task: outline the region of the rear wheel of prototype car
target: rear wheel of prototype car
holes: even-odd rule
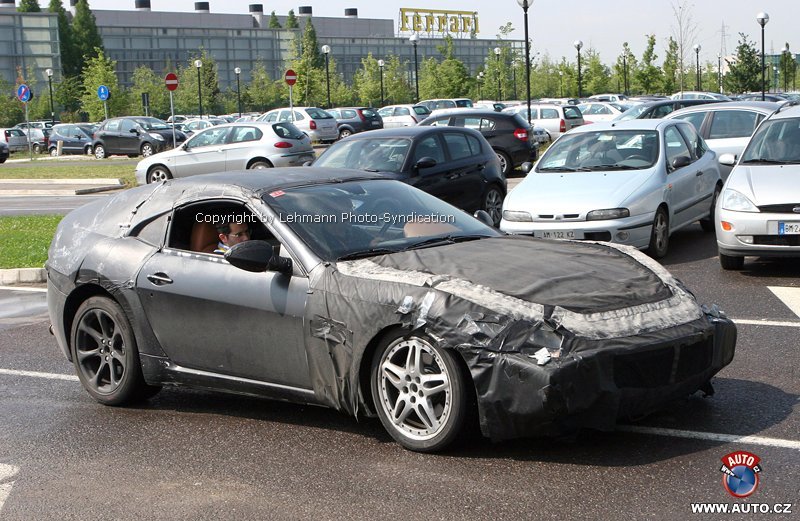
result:
[[[352,131],[348,129],[341,129],[339,132],[339,138],[342,139],[350,136],[351,134],[352,136]]]
[[[496,155],[500,163],[501,169],[504,176],[508,176],[511,172],[513,168],[513,165],[508,155],[501,151],[495,150]]]
[[[32,147],[32,149],[33,153],[38,154],[41,152],[41,145],[37,143],[34,143]]]
[[[254,162],[248,166],[248,169],[263,169],[272,168],[272,166],[269,162],[265,161],[256,161]]]
[[[148,171],[146,180],[148,184],[151,183],[157,183],[165,181],[172,178],[170,171],[165,167],[161,165],[156,165]]]
[[[149,386],[144,382],[136,343],[132,329],[121,307],[110,298],[99,296],[88,298],[79,308],[74,319],[71,335],[71,349],[73,361],[80,381],[89,394],[98,402],[107,405],[122,405],[151,396],[157,392],[160,388]]]
[[[719,253],[719,258],[721,266],[724,270],[741,270],[744,265],[744,257],[731,256]]]
[[[502,208],[504,196],[500,190],[494,186],[490,186],[484,196],[482,208],[484,210],[490,215],[494,223],[495,227],[499,226],[502,216]]]
[[[94,154],[97,159],[103,159],[106,157],[106,153],[105,149],[103,145],[96,145],[94,148]]]
[[[435,452],[443,449],[453,442],[461,431],[467,417],[467,394],[462,376],[453,353],[434,346],[426,337],[413,334],[390,337],[382,341],[373,358],[370,376],[373,400],[381,422],[390,435],[399,443],[407,449],[420,452]]]
[[[718,184],[714,192],[711,203],[710,213],[708,219],[701,219],[700,222],[701,227],[704,232],[715,232],[715,208],[718,197],[721,191],[721,188]]]
[[[146,158],[154,154],[155,152],[153,145],[149,143],[145,143],[141,145],[141,155]]]
[[[657,211],[653,222],[650,241],[649,243],[648,252],[653,258],[662,258],[667,254],[669,242],[669,220],[668,215],[664,207],[660,207]]]

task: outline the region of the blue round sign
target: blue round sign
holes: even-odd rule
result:
[[[105,101],[109,99],[110,95],[110,92],[107,86],[101,84],[98,88],[97,93],[98,97],[101,101]]]
[[[32,98],[32,93],[29,87],[25,84],[20,84],[17,90],[17,97],[21,102],[26,103]]]

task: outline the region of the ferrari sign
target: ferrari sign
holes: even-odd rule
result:
[[[412,8],[400,8],[400,18],[399,29],[401,33],[425,33],[431,36],[469,36],[479,33],[478,14],[474,11],[435,10]]]

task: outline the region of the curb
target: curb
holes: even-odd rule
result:
[[[46,185],[58,184],[73,185],[95,185],[99,184],[106,185],[111,185],[124,186],[124,181],[120,179],[110,178],[80,179],[29,179],[21,178],[19,179],[0,179],[0,185],[5,184],[23,184]]]
[[[47,276],[45,268],[13,268],[11,269],[0,269],[0,285],[26,284],[33,283],[43,283],[47,281]]]

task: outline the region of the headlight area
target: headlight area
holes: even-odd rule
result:
[[[722,194],[722,208],[725,210],[743,212],[759,213],[760,212],[757,206],[747,197],[743,194],[735,190],[726,187]]]
[[[519,211],[503,210],[503,219],[510,222],[533,222],[532,216],[529,212]]]
[[[587,213],[586,219],[587,221],[619,219],[629,217],[631,212],[626,208],[614,208],[612,209],[606,209],[594,210]]]
[[[162,135],[154,133],[149,133],[148,135],[152,138],[158,141],[165,141],[165,139]]]

